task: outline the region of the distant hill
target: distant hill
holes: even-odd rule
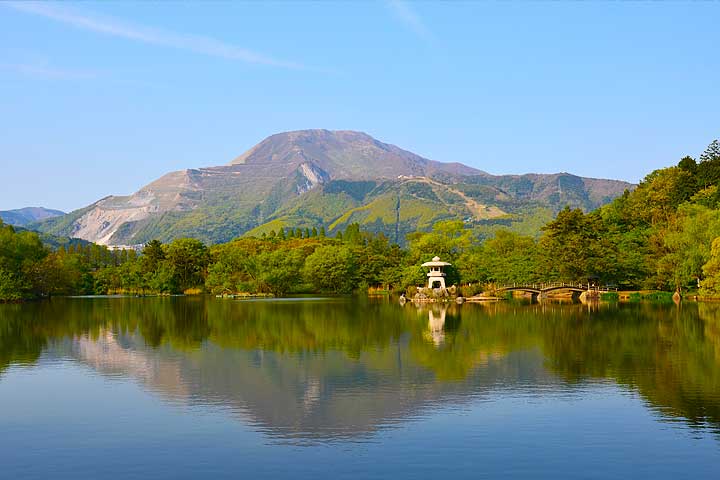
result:
[[[196,237],[211,243],[227,241],[240,235],[258,234],[282,227],[324,227],[330,232],[357,221],[368,230],[382,232],[401,243],[408,232],[430,228],[438,220],[459,218],[480,229],[501,226],[532,232],[566,205],[590,210],[599,207],[633,186],[621,181],[582,178],[567,173],[496,176],[461,164],[432,161],[392,145],[381,142],[364,133],[351,131],[303,130],[272,135],[225,166],[191,169],[169,173],[129,196],[110,196],[69,214],[35,223],[32,227],[50,233],[81,238],[102,244],[129,245],[143,243],[155,238],[165,241],[184,236]]]
[[[2,219],[4,223],[16,226],[24,226],[34,222],[59,216],[65,215],[65,212],[49,209],[42,207],[26,207],[24,208],[4,211],[0,211],[0,219]]]
[[[68,248],[74,246],[86,246],[92,243],[86,240],[78,238],[72,238],[65,236],[61,236],[29,229],[19,226],[14,226],[15,232],[32,231],[37,234],[41,242],[47,247],[53,250],[63,247]]]

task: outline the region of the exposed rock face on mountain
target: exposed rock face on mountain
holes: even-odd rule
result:
[[[324,226],[330,231],[358,221],[367,229],[384,232],[393,239],[401,242],[407,232],[428,228],[437,220],[456,218],[479,224],[497,223],[508,226],[514,223],[528,224],[528,218],[547,218],[566,205],[588,209],[596,208],[631,187],[629,183],[607,180],[587,179],[567,174],[507,176],[493,176],[462,164],[436,162],[374,139],[367,134],[350,131],[305,130],[277,134],[269,137],[225,166],[191,169],[169,173],[129,196],[110,196],[80,210],[34,225],[44,231],[81,238],[103,244],[120,245],[140,244],[155,238],[166,240],[189,235],[210,242],[222,242],[247,233],[258,234],[285,226],[305,228]]]
[[[0,211],[0,219],[7,224],[18,226],[24,226],[37,221],[59,216],[64,215],[65,212],[49,209],[42,207],[26,207],[24,208],[4,211]]]

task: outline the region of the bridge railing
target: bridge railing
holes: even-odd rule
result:
[[[593,291],[600,292],[605,292],[618,291],[617,287],[602,286],[579,282],[543,282],[539,283],[517,283],[498,285],[495,286],[495,291],[498,291],[512,289],[525,289],[542,291],[566,288],[570,288]]]

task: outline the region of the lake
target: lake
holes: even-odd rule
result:
[[[0,305],[0,478],[19,478],[311,478],[718,478],[720,474],[720,305],[712,304],[522,304],[509,302],[422,307],[383,298],[314,298],[246,301],[198,297],[161,298],[70,298],[20,305]]]

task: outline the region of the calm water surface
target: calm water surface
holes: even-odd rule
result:
[[[211,478],[253,476],[260,478],[608,478],[720,478],[720,305],[520,305],[507,303],[429,308],[403,307],[389,300],[323,299],[248,302],[210,298],[76,298],[24,305],[0,305],[0,478]]]

